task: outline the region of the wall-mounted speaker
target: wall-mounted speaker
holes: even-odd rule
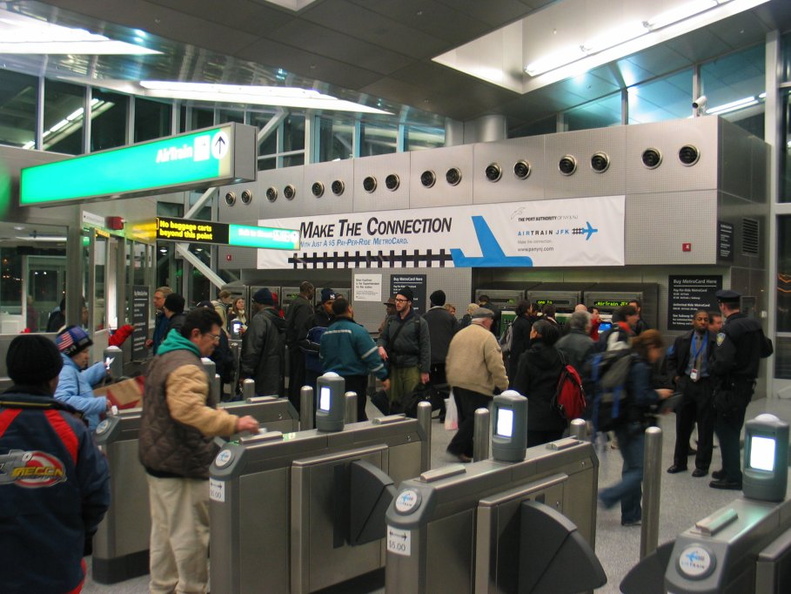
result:
[[[700,154],[698,150],[695,146],[691,145],[684,145],[679,151],[679,159],[683,165],[687,166],[691,166],[696,164],[700,158]]]
[[[655,169],[661,164],[662,160],[662,156],[659,150],[654,148],[649,148],[644,150],[641,156],[641,160],[644,166],[650,169]]]
[[[388,190],[394,191],[400,187],[400,177],[396,174],[388,174],[385,179],[385,185]]]
[[[424,187],[429,188],[433,187],[436,182],[436,176],[433,170],[426,170],[421,174],[420,179],[421,183]]]
[[[242,203],[246,205],[250,204],[252,202],[253,196],[252,191],[248,190],[243,190],[241,193],[240,198]]]
[[[455,186],[459,184],[462,178],[461,171],[457,167],[453,167],[448,169],[446,173],[446,180],[449,185]]]
[[[531,172],[531,166],[526,160],[520,160],[515,163],[513,168],[514,174],[517,178],[522,180],[526,179],[530,176]]]
[[[338,196],[342,195],[345,190],[345,183],[341,180],[334,180],[331,185],[331,190],[334,194]]]
[[[236,201],[236,194],[233,192],[227,192],[225,195],[224,200],[225,198],[225,202],[229,207],[234,206],[234,205]]]
[[[296,191],[295,186],[289,184],[284,187],[284,188],[283,192],[284,196],[287,200],[291,200],[295,197],[296,193]]]
[[[269,202],[275,202],[278,196],[278,190],[274,187],[268,187],[265,193],[266,197]]]
[[[369,177],[365,177],[362,183],[364,190],[369,193],[373,193],[377,187],[377,182],[376,178],[372,176],[367,176]]]
[[[575,158],[571,155],[564,155],[559,161],[558,166],[560,173],[566,176],[570,176],[574,174],[577,167],[577,163]]]
[[[590,163],[592,170],[597,173],[604,173],[608,169],[610,165],[610,161],[609,157],[606,153],[602,152],[597,152],[592,155]]]
[[[490,163],[485,169],[485,175],[488,180],[492,182],[496,182],[500,180],[502,176],[502,169],[499,164],[495,163]]]
[[[311,189],[312,194],[317,198],[319,198],[323,195],[325,190],[324,185],[322,182],[317,181],[312,184]]]

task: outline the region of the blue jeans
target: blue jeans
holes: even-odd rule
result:
[[[628,423],[616,428],[615,432],[623,459],[622,480],[615,485],[601,490],[599,495],[601,500],[607,508],[613,507],[619,500],[621,504],[621,523],[631,523],[641,520],[641,506],[643,470],[644,446],[645,439],[644,434],[645,427],[640,423]]]

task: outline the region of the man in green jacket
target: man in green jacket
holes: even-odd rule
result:
[[[181,330],[169,332],[147,372],[139,441],[139,458],[147,473],[151,513],[150,566],[150,593],[189,592],[206,592],[208,583],[209,505],[209,467],[218,450],[213,441],[214,436],[228,436],[241,431],[258,432],[259,423],[251,416],[238,417],[216,407],[217,403],[210,398],[209,379],[201,360],[211,354],[219,340],[222,320],[214,310],[199,308],[187,315]]]

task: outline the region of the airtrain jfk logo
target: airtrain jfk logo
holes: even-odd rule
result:
[[[67,480],[64,464],[56,457],[41,451],[34,451],[10,450],[6,455],[0,455],[0,485],[9,484],[27,488],[50,487]]]

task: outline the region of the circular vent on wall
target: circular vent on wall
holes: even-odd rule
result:
[[[291,200],[295,197],[296,191],[295,187],[290,184],[285,186],[283,192],[284,196],[287,200]]]
[[[492,182],[496,182],[499,181],[502,175],[502,170],[499,164],[493,163],[486,167],[485,171],[485,175],[488,180]]]
[[[269,202],[275,202],[278,196],[278,190],[274,187],[269,187],[266,191],[266,197]]]
[[[331,185],[331,190],[334,194],[339,196],[342,195],[345,189],[345,183],[341,180],[334,180]]]
[[[658,149],[652,148],[647,148],[642,154],[641,160],[644,166],[650,169],[655,169],[661,164],[662,158],[661,154]]]
[[[385,185],[388,190],[394,191],[400,187],[400,177],[396,174],[388,174],[385,179]]]
[[[240,197],[241,198],[241,202],[246,205],[251,203],[253,198],[253,193],[249,190],[243,190]]]
[[[526,179],[531,173],[531,166],[526,160],[520,160],[515,163],[513,168],[514,174],[518,179]]]
[[[575,173],[577,166],[576,160],[573,156],[569,155],[565,155],[560,159],[558,164],[559,170],[564,176],[569,176]]]
[[[455,186],[459,184],[462,178],[461,172],[458,168],[454,167],[447,170],[446,175],[446,180],[450,185]]]
[[[313,195],[317,198],[321,197],[324,193],[325,190],[323,182],[314,182],[311,187],[311,191]]]
[[[591,158],[591,167],[594,172],[601,173],[606,172],[610,165],[610,161],[609,157],[606,153],[602,152],[596,152]]]
[[[225,203],[229,206],[234,206],[234,205],[236,201],[236,194],[233,192],[228,192],[227,194],[226,192],[224,199],[225,199]]]
[[[366,192],[371,193],[375,191],[377,186],[377,182],[376,178],[372,176],[364,177],[363,183],[362,181],[363,188]]]
[[[436,181],[436,176],[433,170],[427,170],[422,173],[420,177],[421,183],[424,187],[429,188],[433,187]]]
[[[697,163],[699,159],[700,155],[698,150],[695,146],[691,145],[684,145],[679,151],[679,159],[683,165],[687,166],[691,166]]]

